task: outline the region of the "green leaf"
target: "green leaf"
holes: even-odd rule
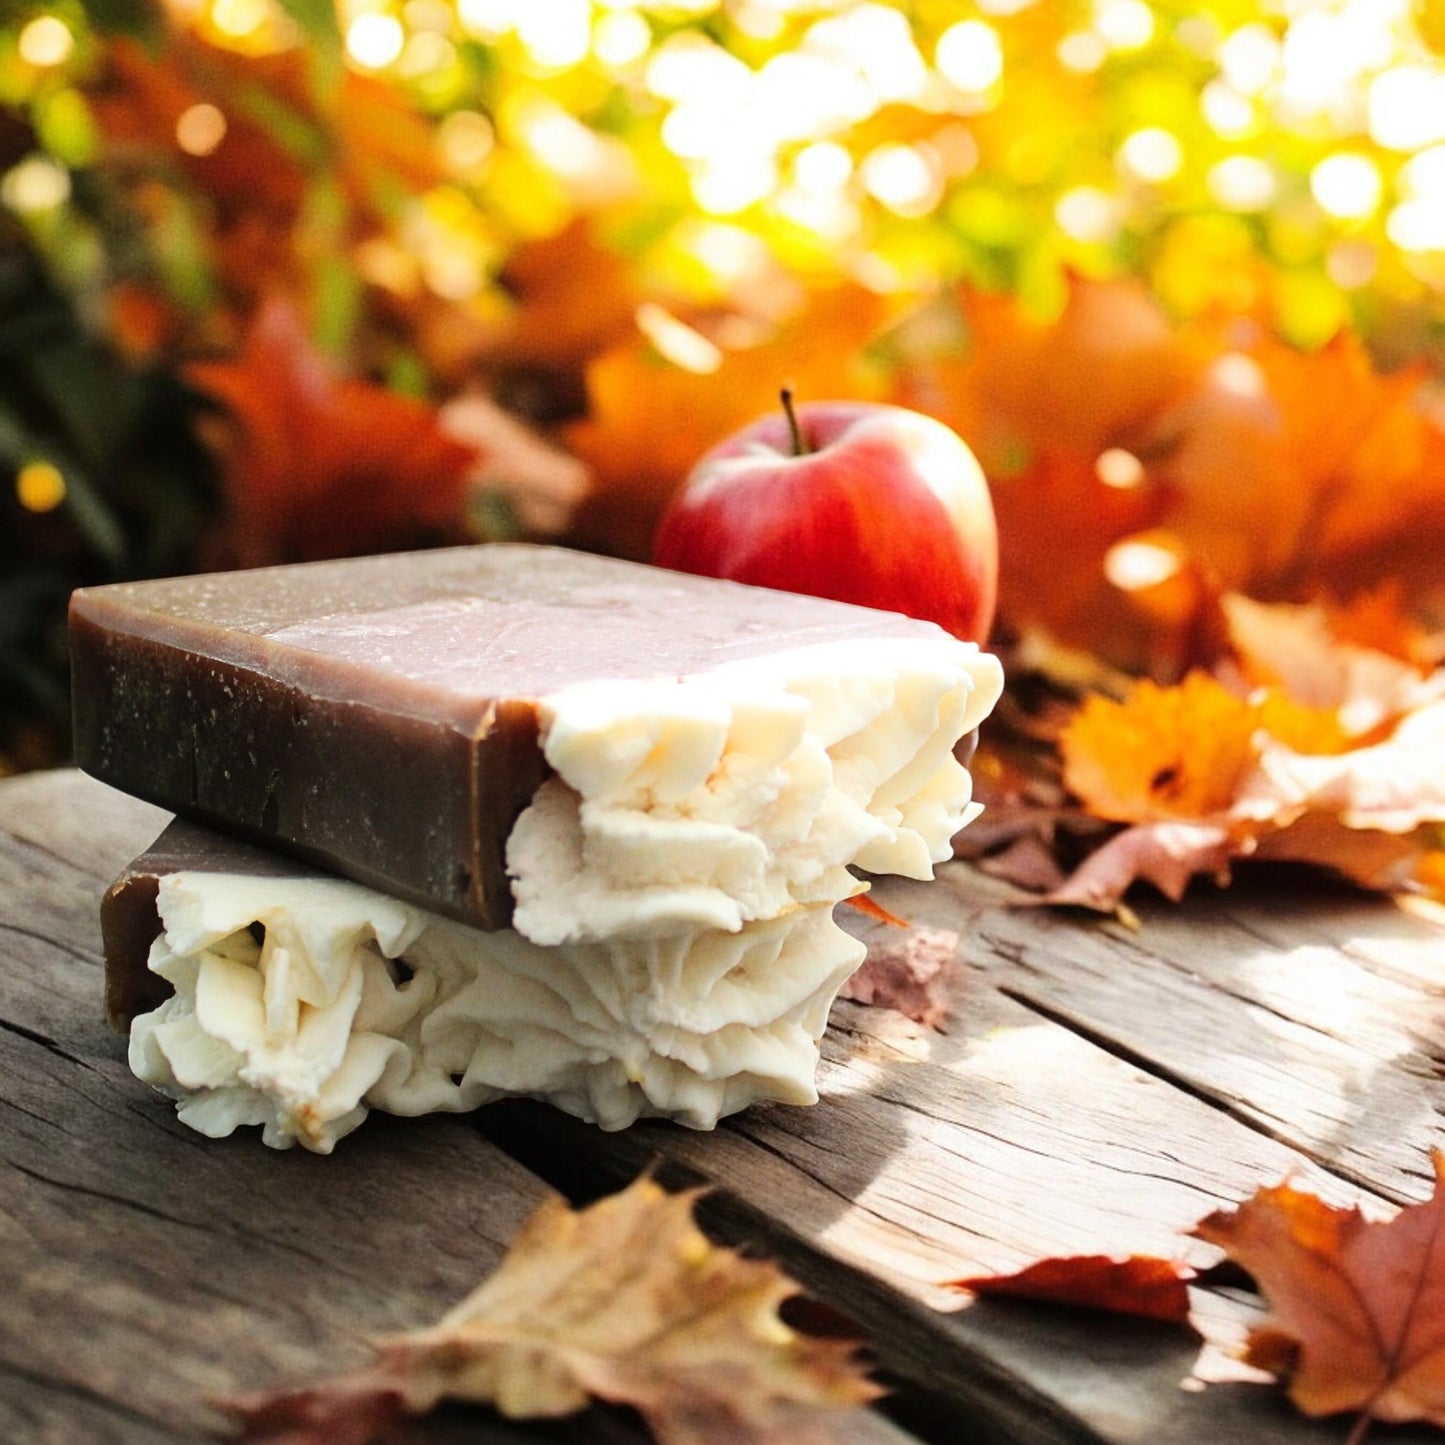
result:
[[[83,0],[83,9],[91,26],[102,34],[119,34],[128,35],[148,43],[157,41],[163,28],[163,13],[157,0]]]

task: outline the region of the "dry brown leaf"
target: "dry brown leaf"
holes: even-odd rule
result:
[[[1249,1336],[1248,1362],[1288,1377],[1291,1400],[1309,1416],[1358,1411],[1363,1418],[1397,1422],[1423,1420],[1445,1426],[1445,1151],[1434,1152],[1435,1190],[1431,1200],[1404,1208],[1387,1221],[1369,1221],[1355,1208],[1334,1207],[1287,1184],[1261,1190],[1234,1210],[1219,1211],[1202,1221],[1193,1232],[1220,1247],[1253,1276],[1272,1307],[1268,1318]]]
[[[1152,1256],[1135,1255],[1124,1258],[1090,1255],[1046,1259],[1010,1275],[968,1277],[947,1282],[951,1287],[977,1294],[1034,1300],[1131,1315],[1171,1323],[1186,1324],[1191,1314],[1188,1284],[1195,1272],[1182,1263]]]
[[[369,1366],[310,1387],[222,1402],[246,1426],[248,1441],[285,1440],[295,1445],[364,1445],[402,1415],[423,1414],[444,1400],[490,1404],[510,1418],[555,1417],[575,1412],[593,1398],[634,1407],[664,1445],[728,1445],[819,1438],[831,1412],[866,1403],[882,1393],[862,1372],[853,1342],[800,1335],[780,1319],[778,1309],[798,1288],[773,1265],[710,1243],[692,1220],[696,1192],[669,1195],[645,1175],[622,1192],[576,1212],[554,1198],[532,1215],[496,1272],[435,1326],[384,1341]]]
[[[1193,877],[1206,875],[1222,886],[1229,880],[1231,862],[1245,850],[1227,823],[1172,820],[1134,825],[1113,836],[1084,860],[1064,882],[1042,897],[1043,903],[1084,907],[1107,913],[1115,911],[1134,882],[1149,882],[1175,902],[1181,899]]]
[[[864,963],[844,984],[839,996],[861,1004],[888,1008],[930,1028],[942,1029],[949,1010],[949,995],[958,978],[958,935],[955,931],[912,925],[898,931],[895,924],[887,928],[867,931],[868,954]]]
[[[587,491],[589,480],[586,468],[575,458],[551,445],[479,389],[470,389],[440,407],[437,420],[442,432],[472,448],[479,460],[466,479],[476,492],[501,494],[512,506],[522,527],[531,535],[553,536],[563,531]]]

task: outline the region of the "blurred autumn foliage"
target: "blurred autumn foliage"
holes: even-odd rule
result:
[[[73,585],[150,573],[289,560],[456,540],[529,536],[644,557],[663,502],[708,445],[773,405],[781,381],[802,396],[890,399],[943,418],[975,447],[994,491],[1003,549],[999,643],[1020,686],[978,771],[999,827],[976,835],[1001,870],[1057,890],[1016,852],[1086,841],[1201,823],[1195,852],[1117,866],[1096,898],[1112,903],[1135,875],[1171,885],[1297,837],[1301,857],[1360,814],[1359,782],[1299,781],[1262,827],[1259,770],[1271,761],[1379,749],[1434,696],[1445,617],[1445,120],[1445,7],[1435,1],[1005,0],[895,5],[861,0],[341,0],[57,0],[0,15],[0,770],[64,756],[63,602]],[[1425,801],[1392,815],[1394,880],[1440,873],[1438,786],[1426,779]],[[1260,674],[1261,660],[1303,625],[1318,645],[1309,679]],[[1110,738],[1145,740],[1128,760]]]

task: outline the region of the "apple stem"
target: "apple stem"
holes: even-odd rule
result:
[[[793,456],[801,456],[809,454],[811,450],[804,437],[795,411],[791,387],[784,386],[780,390],[781,403],[788,423]]]

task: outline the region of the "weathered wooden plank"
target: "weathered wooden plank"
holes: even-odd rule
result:
[[[652,1124],[607,1141],[540,1113],[494,1134],[542,1171],[625,1172],[652,1156],[725,1188],[732,1200],[716,1205],[729,1228],[779,1253],[816,1289],[811,1269],[898,1348],[888,1363],[902,1371],[920,1364],[994,1424],[998,1439],[1068,1438],[1073,1427],[1110,1441],[1321,1440],[1338,1438],[1337,1426],[1308,1424],[1263,1391],[1238,1386],[1183,1389],[1187,1376],[1218,1372],[1219,1358],[1155,1331],[1141,1351],[1138,1327],[1078,1323],[993,1304],[966,1308],[940,1284],[957,1275],[1010,1269],[1050,1254],[1146,1252],[1209,1259],[1183,1232],[1206,1213],[1288,1175],[1335,1201],[1385,1199],[1318,1165],[1250,1119],[1247,1098],[1177,1085],[1175,1068],[1149,1056],[1178,1037],[1202,1039],[1200,1054],[1235,1050],[1264,1076],[1313,1060],[1312,1096],[1341,1097],[1344,1082],[1393,1058],[1380,1009],[1371,1037],[1376,1051],[1350,1048],[1348,1034],[1276,1062],[1274,1036],[1250,1027],[1251,998],[1203,985],[1161,999],[1132,934],[1104,961],[1098,924],[1010,906],[997,886],[947,869],[942,886],[883,884],[878,900],[916,922],[959,929],[970,966],[944,1037],[882,1012],[839,1004],[826,1039],[817,1110],[756,1109],[706,1136]],[[1400,1069],[1372,1154],[1369,1123],[1355,1129],[1355,1174],[1396,1181],[1394,1127],[1432,1108],[1433,1081]],[[1089,1028],[1070,1027],[1065,960],[1094,959]],[[1392,938],[1390,905],[1349,900],[1350,937]],[[1242,1334],[1252,1309],[1227,1293],[1199,1291],[1199,1304],[1224,1331]],[[1186,978],[1194,933],[1180,923],[1170,941],[1170,956]],[[949,1374],[968,1358],[985,1360],[1008,1385]],[[1300,1105],[1292,1122],[1321,1158],[1330,1158]],[[1158,1011],[1128,1049],[1111,1032]],[[1053,969],[1046,980],[1016,960],[1047,952]],[[1210,940],[1211,920],[1196,942],[1206,960],[1229,954]],[[1326,940],[1331,930],[1322,899],[1310,925]],[[1037,1398],[1020,1419],[1012,1410],[1030,1388]],[[1394,999],[1403,969],[1375,999]],[[1336,966],[1326,943],[1311,961]],[[1400,934],[1433,947],[1433,935]]]
[[[430,1322],[495,1266],[520,1223],[550,1191],[539,1179],[485,1140],[467,1119],[374,1120],[330,1158],[264,1149],[250,1130],[228,1140],[208,1141],[177,1122],[170,1102],[138,1084],[124,1065],[124,1042],[103,1023],[97,904],[105,884],[160,828],[165,816],[73,773],[11,780],[0,788],[0,1160],[0,1439],[9,1442],[121,1442],[132,1445],[196,1440],[225,1423],[206,1401],[215,1394],[306,1380],[366,1357],[365,1338]],[[553,1425],[513,1425],[487,1412],[448,1410],[394,1432],[397,1442],[639,1442],[646,1434],[631,1415],[598,1408]],[[846,1445],[905,1445],[914,1437],[873,1411],[840,1416],[834,1436]]]
[[[1283,891],[1260,879],[1222,893],[1202,888],[1183,909],[1146,896],[1137,903],[1142,925],[1137,931],[1104,921],[1005,907],[977,908],[990,886],[976,876],[952,870],[935,893],[913,886],[889,894],[905,910],[957,918],[956,899],[972,911],[963,956],[1013,997],[1238,1116],[1339,1174],[1399,1202],[1428,1196],[1433,1178],[1428,1153],[1445,1135],[1445,923],[1377,897],[1300,882]]]
[[[958,1274],[1010,1268],[1049,1253],[1186,1250],[1179,1233],[1206,1212],[1292,1170],[1333,1199],[1360,1197],[1344,1173],[1408,1194],[1408,1171],[1362,1109],[1344,1151],[1324,1127],[1339,1109],[1300,1105],[1349,1096],[1335,1077],[1392,1080],[1380,1124],[1437,1106],[1420,1066],[1433,1049],[1431,960],[1370,907],[1351,915],[1347,936],[1326,903],[1291,918],[1262,904],[1224,945],[1186,909],[1165,946],[1088,922],[1008,906],[1005,890],[958,867],[933,886],[889,885],[879,897],[913,920],[960,930],[967,970],[946,1037],[882,1012],[840,1004],[825,1043],[819,1109],[756,1109],[707,1136],[656,1124],[606,1136],[544,1109],[515,1104],[463,1120],[371,1121],[330,1159],[264,1152],[252,1137],[210,1143],[176,1125],[167,1102],[138,1089],[101,1020],[95,899],[126,855],[143,845],[159,818],[71,774],[0,787],[0,949],[40,953],[44,966],[0,969],[0,1142],[21,1167],[0,1203],[0,1270],[24,1278],[29,1294],[15,1319],[74,1319],[74,1330],[47,1346],[8,1317],[0,1318],[0,1432],[48,1399],[49,1419],[85,1422],[87,1439],[177,1439],[200,1428],[196,1392],[306,1373],[354,1348],[357,1334],[429,1317],[481,1274],[540,1189],[535,1179],[482,1140],[483,1132],[581,1198],[623,1183],[649,1162],[724,1186],[704,1208],[723,1236],[766,1246],[815,1292],[861,1321],[894,1374],[924,1385],[903,1403],[933,1422],[911,1426],[926,1437],[1029,1441],[1309,1442],[1339,1439],[1338,1425],[1302,1422],[1270,1392],[1235,1385],[1184,1390],[1197,1348],[1168,1332],[992,1303],[966,1307],[940,1283]],[[1291,1018],[1287,971],[1231,969],[1251,928],[1280,956],[1304,938],[1316,971],[1345,976],[1364,1025],[1324,1027],[1325,1000],[1302,1002],[1286,1061],[1308,1085],[1270,1084],[1279,1037],[1258,1019]],[[1214,1058],[1239,1027],[1238,1088]],[[1249,1311],[1222,1293],[1204,1301],[1237,1327]],[[402,1201],[408,1225],[379,1233],[375,1220],[396,1218]],[[377,1298],[378,1269],[395,1287]],[[1401,1430],[1401,1443],[1435,1436]]]
[[[137,1086],[124,1064],[124,1042],[103,1023],[97,906],[104,884],[160,823],[161,815],[78,778],[55,775],[8,783],[0,792],[0,1142],[6,1169],[0,1200],[0,1435],[9,1440],[191,1440],[220,1423],[205,1396],[298,1378],[365,1356],[363,1337],[431,1320],[495,1264],[515,1229],[548,1192],[538,1180],[455,1119],[426,1120],[416,1129],[386,1119],[355,1149],[332,1159],[258,1149],[254,1138],[209,1142],[178,1124],[168,1101]]]

